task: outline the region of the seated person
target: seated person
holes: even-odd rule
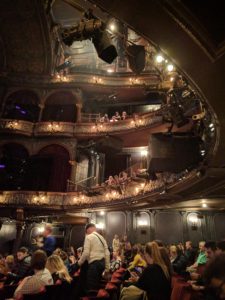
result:
[[[120,121],[121,119],[121,117],[118,111],[114,114],[116,115],[114,116],[117,121]]]
[[[110,271],[113,272],[119,269],[122,265],[121,251],[118,249],[114,251],[113,252],[113,258],[110,264]]]
[[[185,257],[186,255],[187,261],[188,266],[193,265],[195,261],[196,256],[196,252],[192,245],[192,242],[190,241],[186,241],[185,245],[185,249],[184,253]]]
[[[146,244],[145,251],[145,259],[147,263],[147,267],[143,271],[139,278],[135,277],[131,280],[136,287],[142,290],[147,292],[149,297],[152,299],[156,298],[162,300],[170,300],[171,288],[171,278],[168,270],[161,256],[160,251],[158,246],[155,242],[151,242]],[[121,293],[121,299],[126,300],[130,299],[130,297],[123,297],[123,294],[126,293],[126,287],[124,292],[124,288]],[[131,286],[127,288],[128,290]]]
[[[177,246],[173,245],[171,246],[170,247],[170,260],[172,264],[173,269],[175,273],[180,274],[184,273],[186,269],[187,265],[187,260],[185,256],[177,249]]]
[[[108,180],[105,181],[105,184],[106,182],[109,186],[113,185],[116,185],[116,182],[114,178],[112,177],[114,176],[109,176]]]
[[[125,120],[127,118],[127,114],[126,111],[123,111],[122,114],[122,118],[121,116],[122,120]]]
[[[196,270],[199,265],[203,265],[206,264],[207,260],[206,254],[205,243],[206,242],[203,241],[199,242],[199,252],[196,262],[194,264],[187,268],[188,271],[191,271]]]
[[[207,266],[203,275],[205,286],[204,299],[225,299],[225,254],[222,254],[215,256],[215,258],[211,260]]]
[[[31,274],[31,267],[30,269],[31,261],[31,257],[26,247],[21,247],[17,252],[17,263],[14,268],[13,273],[8,272],[6,283],[7,281],[7,284],[19,282],[19,280],[20,280],[27,276]]]
[[[72,280],[64,263],[60,256],[54,254],[47,258],[46,268],[50,271],[55,285],[58,280],[65,282],[70,283]]]
[[[27,294],[34,294],[39,293],[44,286],[53,284],[53,280],[51,275],[48,269],[45,268],[46,263],[47,259],[47,256],[45,252],[41,250],[38,250],[33,253],[31,260],[31,267],[34,271],[34,275],[32,276],[25,277],[21,282],[17,288],[14,294],[14,297],[17,298],[22,297],[22,295]]]
[[[147,266],[147,264],[143,257],[144,253],[142,246],[139,244],[137,244],[133,246],[132,251],[132,256],[133,260],[132,261],[129,265],[128,270],[131,271],[136,267],[138,267],[143,268]]]

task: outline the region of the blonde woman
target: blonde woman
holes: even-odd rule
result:
[[[60,256],[54,254],[47,258],[46,268],[51,272],[52,277],[55,284],[57,281],[57,280],[61,280],[61,281],[70,283],[72,279],[69,274],[67,269],[63,261],[60,257]]]
[[[122,294],[121,299],[124,300],[133,299],[137,298],[130,297],[135,293],[146,292],[151,299],[170,300],[171,288],[171,280],[168,269],[163,260],[161,256],[159,247],[155,242],[151,242],[146,244],[145,251],[145,258],[147,265],[140,277],[133,284],[137,290],[132,286],[122,290]]]

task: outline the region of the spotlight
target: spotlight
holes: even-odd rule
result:
[[[116,28],[115,24],[113,23],[112,22],[109,26],[109,30],[112,32],[114,32]]]
[[[86,14],[87,20],[82,20],[77,26],[67,29],[63,29],[62,34],[62,40],[67,46],[71,46],[74,41],[78,41],[87,40],[87,39],[92,40],[99,57],[104,61],[110,64],[112,63],[114,59],[118,56],[117,51],[115,47],[112,43],[109,34],[105,29],[105,24],[98,19],[91,13]]]
[[[203,208],[207,208],[209,206],[205,203],[203,203],[202,206]]]
[[[157,55],[156,60],[158,63],[162,63],[163,59],[164,60],[163,56],[159,55]]]
[[[172,64],[169,64],[167,67],[167,69],[169,72],[173,71],[174,67]]]

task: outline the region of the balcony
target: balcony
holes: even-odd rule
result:
[[[162,123],[162,117],[160,114],[160,110],[154,112],[150,112],[139,116],[134,119],[132,118],[127,118],[126,120],[115,122],[110,122],[106,123],[97,121],[95,122],[82,122],[78,123],[60,122],[42,122],[34,123],[22,120],[0,119],[0,133],[11,133],[23,135],[28,136],[60,136],[69,137],[88,136],[92,136],[110,134],[132,131],[138,129],[149,128],[157,126]]]
[[[125,190],[121,192],[117,188],[113,189],[106,186],[102,186],[93,188],[88,191],[63,193],[39,191],[5,191],[0,194],[0,207],[18,207],[20,206],[24,208],[38,208],[54,210],[70,209],[74,210],[79,209],[106,206],[135,205],[142,205],[151,202],[153,206],[160,205],[155,201],[165,197],[165,189],[168,193],[173,188],[178,188],[195,180],[199,170],[194,169],[187,174],[186,171],[176,174],[171,174],[169,180],[161,176],[155,181],[150,181],[146,184],[145,179],[141,182],[130,181],[127,185]]]

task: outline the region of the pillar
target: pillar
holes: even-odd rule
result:
[[[24,228],[24,210],[22,208],[18,208],[16,211],[16,238],[14,242],[13,249],[13,253],[14,255],[17,251],[19,249],[23,234]]]
[[[82,104],[81,103],[77,103],[76,105],[77,111],[76,122],[79,123],[81,122],[81,116]]]

